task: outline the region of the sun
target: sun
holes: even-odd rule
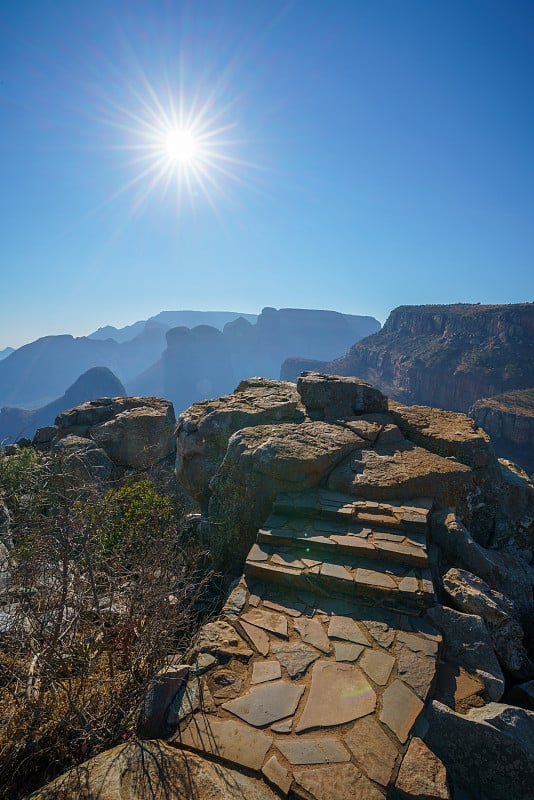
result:
[[[193,165],[200,152],[199,143],[192,130],[181,128],[171,128],[165,135],[163,141],[163,151],[171,165]]]

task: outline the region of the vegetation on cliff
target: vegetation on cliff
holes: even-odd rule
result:
[[[165,663],[169,653],[183,653],[215,595],[203,552],[189,534],[185,516],[177,516],[171,500],[158,492],[151,481],[138,474],[124,484],[107,487],[96,482],[73,485],[72,477],[58,472],[58,463],[25,447],[13,456],[0,455],[0,490],[11,517],[10,531],[4,533],[3,581],[0,593],[0,718],[0,784],[4,798],[18,798],[70,766],[131,737],[136,724],[135,712],[151,679]]]

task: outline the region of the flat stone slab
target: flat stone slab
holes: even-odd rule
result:
[[[279,761],[276,756],[272,755],[266,762],[262,769],[263,774],[268,781],[279,789],[283,795],[287,795],[293,781],[292,775]]]
[[[299,633],[304,643],[310,644],[325,653],[330,652],[330,642],[319,620],[306,618],[299,618],[294,621],[294,627]]]
[[[252,609],[240,617],[240,619],[250,624],[273,633],[283,638],[287,638],[288,633],[287,628],[287,619],[284,615],[270,611],[258,609]]]
[[[338,738],[330,737],[324,737],[315,739],[307,738],[275,740],[275,744],[288,761],[293,765],[314,764],[341,763],[350,761],[350,754]]]
[[[184,732],[173,737],[171,742],[206,753],[256,771],[261,770],[266,754],[273,741],[272,737],[253,729],[246,725],[229,720],[220,720],[201,714],[196,714]]]
[[[353,728],[344,738],[345,743],[350,749],[359,765],[369,778],[386,787],[390,780],[398,753],[397,748],[378,723],[374,716],[368,716],[355,723]]]
[[[329,638],[339,639],[370,647],[370,642],[358,625],[356,621],[348,617],[333,616],[330,621],[328,629],[328,634]]]
[[[397,584],[391,576],[379,571],[365,568],[357,568],[354,577],[355,583],[372,588],[384,589],[389,590],[393,590],[397,588]]]
[[[450,794],[447,784],[447,775],[445,766],[442,762],[424,743],[421,739],[414,736],[411,740],[403,760],[394,786],[402,792],[404,796],[416,798],[424,797],[430,800],[450,800]]]
[[[208,653],[215,656],[221,656],[225,658],[237,657],[239,660],[248,661],[254,653],[237,633],[233,626],[224,621],[218,621],[216,622],[208,623],[202,627],[197,642],[197,649],[199,653]]]
[[[255,684],[275,680],[281,678],[281,666],[279,661],[268,661],[266,662],[255,662],[253,665],[251,684]]]
[[[364,650],[364,646],[359,644],[355,644],[348,642],[334,642],[335,660],[339,662],[352,662],[356,661]]]
[[[435,654],[437,650],[437,643],[433,641],[401,632],[398,633],[395,649],[399,677],[414,690],[424,702],[434,679],[437,666]]]
[[[294,778],[296,783],[309,793],[316,800],[357,800],[384,800],[384,794],[367,779],[357,767],[350,763],[323,767],[314,769],[294,770]]]
[[[296,679],[304,675],[310,665],[319,658],[320,654],[313,648],[301,643],[293,642],[295,643],[276,643],[272,645],[272,653],[286,669],[288,674],[292,679]]]
[[[373,712],[376,706],[376,695],[362,671],[355,664],[320,661],[313,666],[310,692],[305,707],[295,730],[298,733],[317,727],[327,727],[339,725],[352,721]]]
[[[283,681],[279,681],[255,686],[242,696],[224,703],[221,707],[239,717],[249,724],[255,727],[262,727],[294,714],[305,687],[294,684],[290,684]]]
[[[262,629],[243,621],[242,616],[239,621],[245,634],[250,640],[255,649],[262,655],[265,656],[269,653],[270,643],[267,633]]]
[[[360,666],[369,677],[377,684],[382,686],[386,684],[388,680],[395,662],[394,658],[386,653],[374,650],[366,650],[360,662]]]
[[[379,718],[394,732],[401,743],[405,743],[417,718],[423,707],[423,703],[413,691],[401,681],[397,679],[385,690],[382,699],[382,710]]]

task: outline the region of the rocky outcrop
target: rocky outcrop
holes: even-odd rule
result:
[[[35,446],[39,449],[51,449],[60,459],[59,467],[65,466],[77,477],[108,479],[115,469],[147,470],[174,457],[175,451],[174,429],[175,419],[173,406],[169,401],[151,397],[107,397],[83,403],[60,413],[56,419],[56,426],[38,430],[35,435]]]
[[[486,434],[463,415],[424,408],[411,409],[392,403],[386,408],[385,396],[357,378],[329,378],[318,373],[305,373],[296,387],[285,382],[244,382],[233,395],[195,405],[179,417],[177,428],[177,477],[202,504],[209,517],[212,543],[216,550],[226,550],[238,564],[250,546],[256,530],[279,491],[301,489],[322,483],[330,489],[374,500],[429,496],[443,509],[453,505],[477,542],[485,546],[516,535],[519,544],[532,546],[531,531],[534,514],[532,487],[515,475],[508,481],[502,474]]]
[[[125,388],[115,375],[107,367],[94,367],[82,374],[67,390],[64,395],[41,408],[32,411],[18,408],[2,408],[0,412],[0,441],[4,443],[15,441],[22,436],[32,439],[37,429],[53,425],[56,416],[64,410],[74,406],[97,398],[122,396],[126,394]]]
[[[493,445],[497,454],[502,457],[516,461],[530,473],[534,473],[534,453],[532,445],[534,441],[534,389],[525,389],[510,392],[492,397],[477,400],[471,408],[469,412],[477,424],[491,436]]]

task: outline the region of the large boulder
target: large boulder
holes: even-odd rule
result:
[[[356,414],[387,411],[387,399],[379,390],[367,383],[355,377],[343,377],[323,374],[318,372],[303,372],[297,383],[297,390],[309,414],[315,418],[330,420],[349,417]]]
[[[212,495],[209,503],[210,543],[216,553],[225,560],[237,565],[243,561],[255,538],[257,530],[268,515],[277,494],[282,491],[300,490],[318,485],[333,467],[350,452],[368,443],[350,428],[317,421],[298,424],[261,425],[240,430],[231,437],[223,463],[211,482]]]
[[[534,665],[530,660],[523,644],[524,634],[522,627],[513,615],[514,611],[513,603],[502,594],[492,589],[481,579],[466,570],[451,568],[443,577],[443,586],[456,608],[468,614],[477,614],[483,618],[488,628],[497,655],[504,668],[516,679],[526,679],[534,675]]]
[[[117,397],[115,398],[103,398],[87,402],[61,413],[56,419],[58,431],[53,441],[53,449],[60,447],[62,439],[74,435],[89,440],[104,451],[115,466],[136,469],[146,469],[163,461],[175,453],[174,431],[175,417],[171,401],[150,397]]]
[[[429,725],[424,737],[427,746],[442,760],[454,782],[460,785],[473,800],[505,800],[515,798],[526,800],[534,800],[534,712],[496,703],[472,709],[465,715],[456,713],[435,700],[425,714]]]
[[[276,796],[264,783],[221,765],[168,745],[158,740],[140,742],[132,741],[105,752],[69,771],[30,796],[32,800],[103,800],[163,800],[193,798],[197,800],[214,800],[219,797],[228,800],[276,800]]]
[[[210,482],[223,461],[230,438],[236,431],[251,426],[300,421],[303,417],[296,388],[293,384],[261,378],[251,378],[240,383],[233,394],[197,403],[179,415],[176,431],[177,446],[176,461],[176,478],[206,510],[210,495]]]

